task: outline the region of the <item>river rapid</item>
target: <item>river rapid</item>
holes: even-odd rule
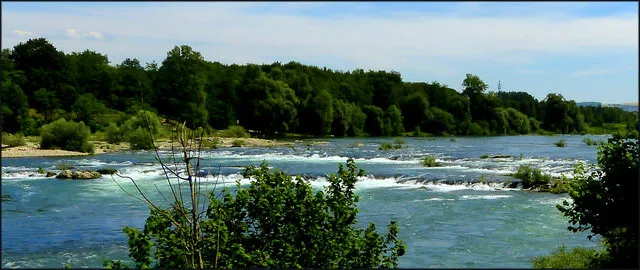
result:
[[[380,142],[393,142],[393,138],[346,138],[316,139],[329,143],[312,145],[302,142],[293,147],[265,148],[225,148],[203,151],[201,167],[212,174],[204,179],[204,188],[218,192],[225,186],[233,187],[244,166],[258,165],[266,160],[271,167],[304,176],[317,191],[327,184],[328,174],[337,172],[338,166],[350,157],[367,173],[356,183],[356,193],[360,196],[358,222],[363,227],[373,220],[381,232],[392,219],[398,222],[401,237],[407,244],[406,255],[399,259],[399,267],[475,268],[480,267],[531,267],[531,258],[548,254],[560,245],[593,247],[599,245],[597,237],[589,241],[586,233],[572,233],[567,230],[568,221],[554,206],[570,198],[566,195],[523,191],[518,188],[503,188],[502,182],[515,180],[506,174],[515,172],[520,165],[529,164],[547,173],[570,176],[575,163],[597,164],[597,148],[583,143],[584,136],[558,136],[456,137],[454,142],[448,138],[406,138],[402,149],[378,151]],[[2,267],[58,268],[70,263],[72,267],[102,267],[102,258],[128,260],[127,238],[122,231],[124,226],[142,228],[149,211],[143,203],[129,196],[118,185],[133,193],[134,187],[128,180],[106,175],[97,180],[81,181],[63,181],[36,173],[39,167],[52,172],[58,164],[71,164],[78,169],[117,168],[121,174],[134,178],[154,201],[163,201],[157,190],[168,195],[166,181],[152,151],[131,151],[79,157],[37,158],[2,158]],[[425,155],[433,155],[443,166],[429,168],[421,165]],[[556,147],[553,142],[566,139],[567,147]],[[484,155],[492,156],[501,155],[512,156],[504,158],[480,158]],[[598,140],[606,140],[607,136],[590,136]],[[160,152],[167,159],[171,152]],[[245,185],[251,181],[244,178],[241,183]]]

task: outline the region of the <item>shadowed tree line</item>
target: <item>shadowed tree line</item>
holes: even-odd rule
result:
[[[81,121],[93,131],[105,131],[110,124],[121,125],[142,109],[149,110],[165,118],[181,122],[186,121],[188,126],[222,129],[238,123],[245,128],[261,134],[288,132],[318,135],[353,136],[386,136],[431,134],[442,135],[506,135],[536,133],[607,133],[616,132],[637,134],[638,122],[637,114],[610,107],[578,107],[575,102],[554,93],[548,94],[544,100],[538,100],[525,92],[494,92],[477,76],[467,73],[462,83],[462,93],[437,82],[404,83],[398,72],[353,70],[346,72],[306,65],[295,62],[283,64],[277,62],[269,65],[228,65],[204,60],[200,53],[185,45],[173,47],[161,64],[151,63],[143,65],[136,58],[129,58],[114,66],[110,64],[107,56],[91,50],[66,54],[58,50],[44,38],[28,40],[2,52],[2,128],[4,132],[37,135],[41,126],[61,118],[77,122]]]

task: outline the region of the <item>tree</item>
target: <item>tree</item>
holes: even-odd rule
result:
[[[69,71],[69,65],[63,52],[58,51],[53,45],[43,38],[31,39],[23,43],[16,45],[9,56],[10,60],[15,64],[15,69],[24,72],[24,76],[29,79],[20,84],[24,92],[28,97],[32,96],[35,91],[42,88],[48,89],[56,94],[61,89],[62,85],[70,83],[69,79],[72,77]]]
[[[478,76],[471,74],[466,74],[466,78],[464,79],[462,84],[463,90],[463,94],[470,98],[477,95],[481,94],[487,89],[488,85],[483,82]]]
[[[405,129],[409,130],[413,130],[417,127],[424,130],[425,128],[424,124],[434,118],[429,107],[429,103],[426,97],[421,92],[417,92],[410,95],[406,99],[402,104],[402,114],[404,117],[404,125]]]
[[[386,123],[385,124],[386,136],[396,136],[400,135],[404,132],[403,121],[403,117],[401,112],[396,105],[389,106],[385,112]]]
[[[144,202],[149,205],[151,212],[142,232],[135,228],[125,227],[124,231],[128,237],[129,255],[134,261],[136,268],[156,267],[161,268],[246,268],[255,267],[278,268],[354,268],[397,267],[397,259],[405,254],[406,245],[398,237],[398,228],[394,221],[390,222],[386,236],[379,235],[373,222],[366,229],[356,228],[357,203],[360,199],[354,192],[357,177],[364,175],[364,170],[358,170],[352,158],[347,161],[346,170],[341,163],[337,174],[329,175],[329,186],[322,191],[313,192],[311,186],[298,176],[294,178],[279,170],[271,171],[265,161],[260,167],[250,166],[244,170],[243,177],[256,179],[246,188],[237,183],[235,197],[228,188],[219,199],[212,190],[205,198],[209,201],[205,211],[201,210],[202,198],[197,192],[200,188],[198,153],[191,151],[198,147],[195,139],[197,135],[182,127],[178,132],[178,139],[182,148],[183,159],[180,168],[163,162],[156,151],[156,157],[165,171],[165,175],[173,195],[170,208],[161,208],[149,200],[131,178]],[[177,178],[188,182],[189,195],[178,197],[170,178]],[[106,261],[103,266],[113,268],[127,267],[121,261]]]
[[[574,202],[564,201],[558,208],[570,221],[572,225],[567,228],[573,232],[590,230],[589,240],[593,235],[600,235],[603,239],[609,256],[601,256],[603,267],[624,268],[638,268],[638,248],[637,244],[638,222],[638,174],[640,157],[637,141],[615,135],[607,141],[609,142],[600,148],[598,158],[599,169],[588,175],[584,170],[579,170],[571,186],[569,194]]]
[[[193,51],[190,46],[183,45],[181,46],[176,46],[168,52],[166,57],[158,71],[155,88],[157,92],[156,105],[160,112],[165,114],[181,122],[186,121],[188,126],[193,127],[206,125],[208,120],[208,112],[205,105],[206,99],[205,87],[204,66],[205,61],[199,52]]]
[[[312,102],[314,111],[314,117],[312,118],[313,124],[316,128],[313,133],[325,134],[329,134],[331,130],[331,126],[333,118],[333,104],[331,95],[326,91],[321,91],[317,96],[313,98]]]

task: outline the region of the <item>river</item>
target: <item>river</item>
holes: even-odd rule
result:
[[[407,243],[407,252],[399,261],[399,267],[475,268],[480,267],[528,268],[533,257],[548,254],[560,245],[593,247],[599,245],[597,238],[589,241],[586,233],[572,233],[567,230],[568,221],[554,206],[569,197],[565,195],[532,192],[506,188],[496,182],[514,180],[505,174],[515,172],[520,165],[529,164],[553,175],[571,175],[572,166],[578,162],[594,165],[597,161],[597,148],[583,143],[584,136],[558,136],[456,137],[453,141],[448,138],[405,138],[404,148],[386,151],[377,150],[380,142],[393,142],[393,138],[346,138],[316,139],[329,143],[313,145],[298,143],[296,147],[262,148],[222,148],[202,152],[202,166],[218,175],[206,177],[205,188],[221,190],[223,186],[234,186],[244,166],[257,165],[266,160],[270,167],[305,176],[316,190],[327,184],[326,175],[337,172],[338,165],[351,156],[367,175],[356,184],[356,193],[360,196],[358,220],[360,227],[373,220],[381,231],[392,219],[398,222],[401,237]],[[79,169],[117,168],[122,174],[135,178],[154,201],[163,201],[157,191],[166,192],[166,181],[152,151],[132,151],[79,157],[35,158],[2,158],[2,267],[62,267],[67,263],[74,267],[102,267],[102,258],[128,260],[127,238],[122,231],[124,226],[142,228],[149,211],[145,205],[123,192],[116,182],[126,190],[133,191],[133,186],[128,180],[104,176],[100,179],[87,181],[66,181],[48,178],[36,173],[37,169],[52,170],[59,164],[71,164]],[[424,155],[434,155],[443,166],[430,168],[422,166]],[[556,147],[553,142],[566,139],[567,147]],[[480,158],[484,155],[508,155],[508,158]],[[598,140],[605,140],[606,136],[591,136]],[[489,183],[478,183],[481,178]]]

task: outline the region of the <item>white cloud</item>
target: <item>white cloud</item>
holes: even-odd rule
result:
[[[66,30],[66,34],[67,36],[72,38],[76,38],[80,37],[80,35],[77,31],[76,29],[71,28]]]
[[[93,37],[97,39],[102,40],[104,39],[103,35],[99,32],[90,32],[86,35]]]
[[[99,32],[92,31],[87,33],[81,32],[74,28],[71,28],[66,30],[66,36],[72,38],[76,38],[87,37],[102,40],[104,39],[103,35]]]
[[[151,54],[162,59],[173,45],[186,44],[201,52],[206,59],[226,63],[266,62],[289,59],[316,65],[333,66],[338,58],[342,69],[365,68],[432,73],[464,74],[460,63],[471,61],[496,66],[517,66],[535,62],[539,56],[603,54],[628,50],[638,50],[638,14],[597,17],[562,16],[558,11],[548,16],[518,12],[517,17],[506,12],[496,17],[481,16],[475,17],[466,12],[460,16],[416,12],[384,17],[361,15],[329,17],[300,15],[290,10],[307,10],[312,7],[301,3],[285,8],[283,12],[263,3],[183,3],[140,7],[89,9],[75,14],[16,11],[2,11],[3,21],[23,28],[36,29],[41,33],[54,33],[67,28],[67,35],[75,38],[84,37],[103,40],[105,31],[112,38],[100,44],[78,39],[71,46],[95,49],[111,56],[134,57]],[[70,49],[65,41],[50,37],[51,41],[65,51]],[[73,28],[79,25],[86,29],[101,29],[103,32],[82,32]],[[467,7],[472,10],[485,7]],[[456,69],[452,61],[458,64]],[[261,12],[262,8],[269,12]]]
[[[29,37],[31,38],[37,36],[34,33],[26,31],[20,30],[13,30],[12,33],[18,36],[23,37]]]

